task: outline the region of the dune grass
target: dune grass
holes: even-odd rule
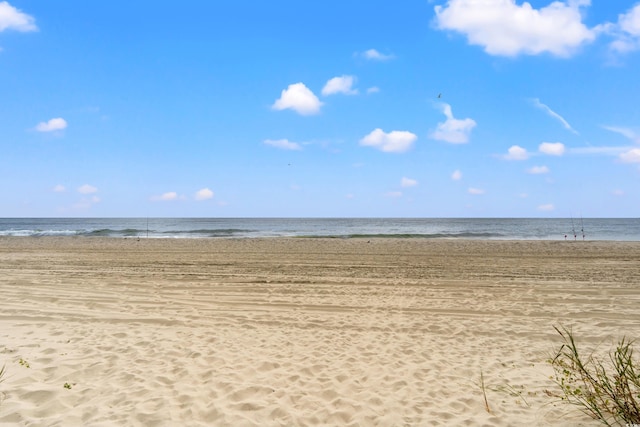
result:
[[[4,364],[0,369],[0,384],[4,381],[6,373],[6,367]],[[4,397],[4,394],[0,391],[0,402],[1,404]]]
[[[487,413],[491,414],[491,410],[489,406],[487,397],[486,393],[486,389],[484,379],[484,375],[482,371],[483,370],[480,371],[481,389],[483,394],[485,407]]]
[[[555,371],[555,379],[562,391],[562,399],[567,402],[576,405],[584,412],[608,426],[617,426],[640,425],[640,381],[639,362],[634,359],[633,348],[633,342],[623,337],[614,349],[609,350],[608,357],[600,357],[592,353],[585,356],[579,351],[573,332],[563,327],[554,327],[564,341],[550,361]]]

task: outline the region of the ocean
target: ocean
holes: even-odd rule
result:
[[[50,236],[80,236],[84,237],[101,236],[117,238],[240,238],[302,237],[363,238],[388,237],[457,239],[562,240],[591,240],[640,241],[640,218],[556,218],[552,219],[528,218],[0,218],[0,236],[22,236],[27,237]]]

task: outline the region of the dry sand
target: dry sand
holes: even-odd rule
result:
[[[581,344],[606,350],[622,335],[640,339],[640,242],[490,241],[406,239],[219,239],[0,238],[0,364],[7,367],[0,389],[0,425],[67,426],[289,426],[324,425],[347,426],[599,426],[575,407],[558,402],[548,358],[561,341],[553,325],[571,326]],[[480,380],[482,371],[490,412],[486,411]]]

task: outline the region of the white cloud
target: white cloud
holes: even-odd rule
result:
[[[457,181],[461,180],[462,178],[462,173],[460,170],[456,170],[452,173],[451,178],[452,180]]]
[[[565,153],[565,148],[564,144],[558,142],[558,143],[543,142],[539,146],[539,151],[544,154],[556,156],[561,156]]]
[[[640,49],[640,4],[637,4],[626,13],[619,15],[617,24],[609,26],[609,31],[614,34],[615,39],[610,45],[611,49],[620,53],[624,53]]]
[[[24,32],[37,31],[38,29],[35,23],[35,19],[31,16],[22,12],[9,4],[6,0],[5,1],[0,2],[0,32],[9,29]]]
[[[46,122],[41,122],[37,125],[36,125],[35,129],[40,132],[50,132],[60,130],[64,130],[68,125],[66,121],[62,118],[53,118]]]
[[[151,199],[155,201],[171,201],[176,200],[179,198],[178,193],[174,192],[166,192],[161,195],[157,196],[153,196]]]
[[[580,7],[589,5],[591,0],[570,0],[566,3],[561,1],[555,1],[548,5],[539,9],[534,9],[528,1],[518,5],[515,0],[449,0],[445,6],[435,6],[436,24],[439,29],[455,31],[466,35],[469,44],[482,46],[489,55],[514,56],[521,54],[535,55],[545,53],[564,57],[569,56],[581,46],[594,40],[598,30],[587,28],[582,22]]]
[[[523,148],[517,145],[514,145],[508,149],[508,154],[503,156],[504,159],[509,160],[525,160],[529,158],[529,154],[526,149]]]
[[[405,188],[410,187],[416,186],[418,185],[418,181],[417,180],[405,177],[404,176],[401,180],[401,187]]]
[[[562,123],[563,127],[568,130],[577,135],[579,133],[574,129],[573,129],[569,123],[560,115],[554,111],[546,105],[540,102],[540,100],[536,98],[531,100],[534,106],[546,112],[550,116],[556,119]]]
[[[417,139],[416,135],[407,131],[393,131],[386,134],[382,129],[377,128],[360,140],[360,145],[365,146],[370,146],[378,149],[384,152],[394,152],[399,153],[409,150]]]
[[[555,210],[555,206],[552,204],[542,204],[544,205],[540,205],[536,208],[540,211],[553,211]]]
[[[376,93],[380,92],[380,89],[376,86],[366,89],[368,94]]]
[[[469,189],[468,187],[468,193],[474,195],[481,195],[485,194],[485,190],[477,188],[470,187]]]
[[[549,168],[546,166],[534,166],[530,168],[526,171],[530,174],[546,174],[550,172]]]
[[[208,188],[204,188],[196,192],[195,196],[195,200],[200,201],[211,199],[214,197],[214,193]]]
[[[93,196],[89,198],[84,198],[73,205],[73,209],[82,210],[90,209],[93,205],[98,203],[102,201],[101,200],[98,196]]]
[[[631,8],[626,14],[621,14],[619,17],[619,25],[621,29],[627,33],[640,38],[640,3]]]
[[[640,149],[637,148],[629,150],[619,155],[620,160],[625,163],[640,163]]]
[[[618,196],[618,197],[626,195],[624,194],[626,193],[622,190],[618,189],[614,190],[613,189],[612,193],[614,196]]]
[[[323,104],[312,91],[307,88],[303,83],[297,83],[287,86],[289,87],[281,92],[281,97],[272,105],[272,109],[278,110],[291,109],[302,115],[312,115],[320,112],[320,108]]]
[[[386,55],[381,53],[375,49],[370,49],[362,53],[362,56],[367,59],[377,61],[386,61],[394,58],[394,55]]]
[[[98,190],[97,188],[88,184],[84,184],[77,189],[78,192],[82,194],[92,194],[97,192]]]
[[[619,127],[609,126],[601,126],[605,129],[622,135],[632,141],[640,144],[640,136],[633,131],[632,129]]]
[[[66,187],[62,185],[58,184],[59,185],[54,186],[52,190],[54,192],[61,193],[66,191]]]
[[[299,143],[292,142],[286,139],[272,140],[268,139],[264,141],[264,144],[277,148],[285,150],[301,150],[302,148]]]
[[[429,135],[431,138],[437,140],[445,141],[450,143],[459,144],[467,143],[472,129],[476,126],[476,122],[472,119],[468,118],[462,120],[456,119],[453,116],[451,106],[445,103],[441,105],[443,114],[448,118],[445,122],[438,123],[437,129]]]
[[[570,148],[569,152],[573,154],[586,155],[602,155],[617,156],[624,152],[629,150],[628,146],[589,146],[585,147]]]
[[[346,75],[342,75],[344,76],[335,77],[329,80],[325,85],[322,90],[322,95],[326,96],[334,94],[342,93],[348,95],[354,95],[358,93],[358,91],[352,87],[356,80],[355,76]]]

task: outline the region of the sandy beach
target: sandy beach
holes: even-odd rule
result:
[[[576,408],[560,402],[548,359],[561,340],[553,325],[572,327],[580,345],[606,350],[621,337],[640,338],[640,242],[506,241],[411,239],[370,239],[279,238],[267,239],[138,239],[53,237],[31,238],[0,237],[0,366],[7,370],[0,385],[0,425],[39,426],[600,426]],[[481,373],[489,407],[485,408]]]

